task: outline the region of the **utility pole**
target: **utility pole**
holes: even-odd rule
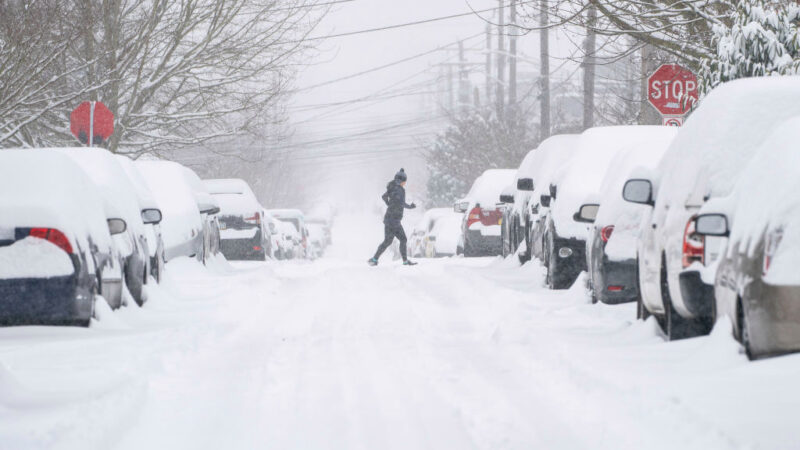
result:
[[[454,113],[455,101],[454,83],[453,76],[453,65],[447,65],[448,93],[449,91],[449,113]]]
[[[517,38],[516,34],[517,12],[516,8],[517,4],[517,0],[511,0],[510,7],[510,28],[511,32],[510,37],[510,56],[509,79],[509,114],[515,114],[517,103]]]
[[[540,110],[540,141],[542,141],[550,136],[551,131],[550,114],[550,78],[549,55],[549,29],[546,27],[549,25],[548,0],[541,0],[540,17]]]
[[[583,67],[584,71],[583,90],[583,129],[591,128],[594,124],[593,118],[594,108],[596,60],[595,61],[596,43],[596,33],[594,29],[597,17],[597,10],[593,4],[587,9],[587,35],[584,44],[584,58]]]
[[[496,107],[498,119],[502,119],[504,115],[504,106],[505,92],[504,94],[505,68],[504,29],[505,25],[504,18],[504,0],[499,0],[499,13],[498,28],[497,81]]]
[[[486,41],[485,84],[485,92],[486,102],[488,106],[491,102],[491,89],[492,67],[492,48],[491,29],[491,25],[487,23],[486,28]]]
[[[466,62],[464,54],[463,40],[458,42],[459,54],[459,107],[462,112],[466,112],[469,102],[469,86],[468,73],[466,67]]]
[[[658,65],[658,56],[652,45],[646,43],[642,46],[641,53],[641,66],[640,109],[638,121],[639,125],[658,125],[662,124],[661,116],[652,106],[647,100],[648,92],[647,82],[649,75],[655,71]]]

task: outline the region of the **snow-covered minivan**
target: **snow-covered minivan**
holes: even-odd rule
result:
[[[202,181],[208,191],[216,200],[221,208],[218,216],[220,231],[220,245],[222,254],[229,260],[266,260],[269,255],[270,245],[268,227],[263,216],[263,209],[247,182],[241,179],[207,179]]]

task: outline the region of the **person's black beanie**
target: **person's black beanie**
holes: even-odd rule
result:
[[[403,168],[401,168],[399,172],[397,172],[395,176],[395,180],[399,182],[406,182],[407,180],[407,176]]]

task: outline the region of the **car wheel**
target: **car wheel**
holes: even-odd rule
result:
[[[753,360],[755,358],[752,352],[749,329],[745,311],[744,310],[741,298],[737,299],[737,324],[739,331],[738,341],[741,343],[749,360]]]

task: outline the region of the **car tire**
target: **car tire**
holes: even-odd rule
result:
[[[645,321],[652,315],[649,311],[645,306],[642,299],[641,295],[642,294],[638,295],[636,300],[637,306],[637,320]]]
[[[661,327],[670,341],[683,339],[693,337],[700,334],[694,329],[699,325],[698,321],[684,318],[677,312],[672,304],[671,297],[669,291],[666,263],[666,258],[662,254],[661,281],[661,294],[665,312],[664,323]]]

